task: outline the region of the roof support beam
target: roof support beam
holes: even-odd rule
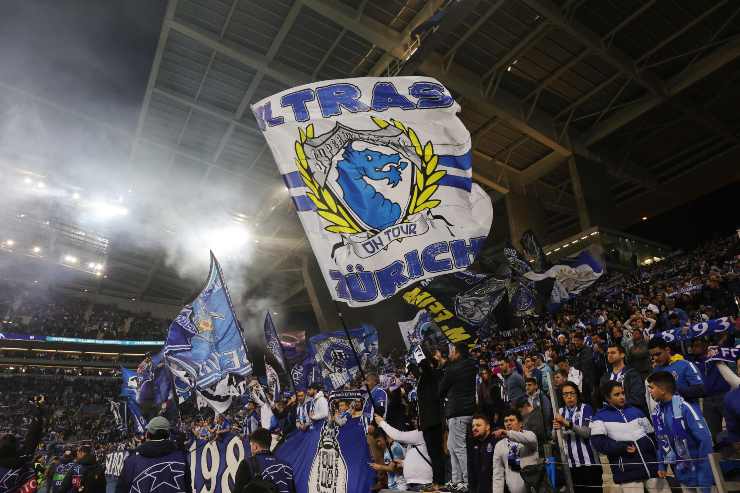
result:
[[[167,25],[173,30],[179,32],[205,46],[252,68],[262,72],[266,75],[289,86],[299,85],[310,80],[310,75],[297,71],[286,65],[278,62],[271,62],[266,56],[246,48],[229,45],[210,34],[193,27],[174,20],[167,20]]]
[[[303,0],[306,7],[310,8],[325,17],[331,19],[338,24],[345,27],[364,39],[374,44],[398,59],[402,59],[405,54],[407,44],[402,34],[377,21],[366,16],[358,17],[356,11],[338,2],[326,0]]]
[[[272,63],[285,38],[294,24],[303,5],[301,0],[296,0],[289,11],[279,31],[273,40],[269,49],[265,57],[267,64]],[[250,83],[242,98],[234,116],[235,121],[240,121],[248,107],[248,105],[257,89],[262,81],[265,75],[264,71],[258,71]],[[213,157],[213,162],[218,162],[236,126],[234,121],[232,121],[220,141],[216,151]]]
[[[740,37],[736,37],[693,65],[690,70],[678,74],[670,79],[666,84],[667,96],[672,97],[701,80],[722,67],[740,57]],[[591,130],[585,138],[586,145],[593,145],[637,118],[658,106],[663,102],[663,98],[653,95],[645,97],[638,102],[614,113]]]
[[[227,112],[205,106],[193,100],[159,88],[153,88],[152,93],[160,95],[193,109],[197,110],[223,121],[227,122],[248,132],[257,135],[261,135],[259,131],[255,128],[247,125],[239,121],[234,120],[233,116]]]
[[[411,34],[414,29],[433,16],[436,11],[444,4],[444,0],[432,0],[426,2],[407,26],[401,33],[403,40],[402,46],[405,50],[407,46],[411,43]],[[386,51],[370,70],[368,76],[380,76],[384,74],[394,59],[394,56]]]
[[[558,6],[549,0],[520,0],[525,4],[545,17],[558,28],[566,32],[594,52],[599,54],[620,72],[633,79],[654,94],[659,96],[664,94],[661,80],[649,72],[638,70],[635,63],[627,55],[617,48],[606,46],[599,35],[582,25],[576,19],[569,19],[563,14]]]
[[[694,64],[690,69],[678,74],[670,79],[665,85],[666,95],[649,95],[636,102],[617,111],[590,130],[583,138],[583,150],[591,146],[663,103],[666,97],[672,97],[729,63],[740,57],[740,37],[734,37],[724,45]],[[522,177],[525,183],[541,178],[564,162],[566,159],[554,152],[540,160],[523,172]],[[709,126],[714,125],[711,119],[700,119],[699,122]],[[722,135],[728,135],[726,129],[719,127]],[[716,124],[713,129],[717,132]],[[626,170],[621,170],[621,175]]]

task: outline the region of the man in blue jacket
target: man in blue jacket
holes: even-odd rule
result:
[[[680,357],[672,355],[670,344],[661,337],[654,337],[650,342],[648,346],[649,352],[653,367],[652,373],[662,371],[666,371],[674,376],[676,384],[676,392],[689,402],[697,402],[699,398],[703,396],[705,392],[704,382],[696,366]]]
[[[116,493],[191,493],[190,471],[185,452],[178,449],[174,441],[170,440],[170,423],[165,417],[157,416],[148,423],[146,429],[145,442],[134,450],[134,452],[125,459],[122,471],[116,486]]]
[[[636,407],[624,405],[626,401],[623,385],[615,379],[604,383],[600,390],[606,401],[606,405],[593,416],[590,425],[592,447],[599,452],[608,456],[614,482],[622,487],[622,492],[643,492],[643,482],[650,492],[667,488],[666,480],[658,480],[657,453],[654,440],[650,436],[653,432],[652,426],[645,414]]]
[[[670,373],[662,371],[651,374],[647,379],[650,395],[658,404],[652,416],[658,443],[658,475],[663,479],[666,475],[668,464],[683,487],[691,488],[702,493],[709,493],[714,483],[710,465],[707,456],[713,451],[712,436],[698,406],[687,402],[680,396],[675,394],[676,389],[675,380]]]
[[[281,461],[272,455],[269,449],[272,439],[271,433],[263,428],[258,428],[249,437],[251,456],[241,462],[238,467],[235,476],[234,492],[242,492],[248,485],[259,481],[271,483],[278,493],[296,493],[293,468],[286,463]]]

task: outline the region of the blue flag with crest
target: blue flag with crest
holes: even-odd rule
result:
[[[252,373],[252,365],[248,359],[240,325],[236,316],[220,266],[212,252],[209,276],[205,286],[192,302],[184,306],[170,326],[164,350],[170,364],[187,373],[197,388],[206,388],[222,380],[230,374],[246,376]]]
[[[364,325],[359,328],[349,331],[351,343],[344,331],[338,331],[319,334],[310,338],[309,343],[309,352],[316,368],[320,371],[325,390],[339,389],[353,379],[359,371],[358,361],[354,354],[355,350],[364,369],[368,365],[377,365],[378,359],[378,336],[375,327]]]
[[[138,384],[137,372],[132,370],[121,367],[122,381],[120,392],[120,396],[125,398],[127,403],[127,407],[131,414],[133,421],[135,434],[142,435],[145,433],[146,421],[137,402]]]

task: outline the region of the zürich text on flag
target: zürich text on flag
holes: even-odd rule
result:
[[[456,114],[461,110],[446,88],[434,79],[423,77],[396,77],[392,78],[361,78],[318,82],[290,89],[264,99],[252,107],[293,201],[332,297],[351,306],[372,305],[392,296],[414,282],[465,269],[472,264],[489,232],[492,219],[491,199],[472,179],[472,159],[471,136]]]

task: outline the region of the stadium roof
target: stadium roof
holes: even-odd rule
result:
[[[740,4],[726,0],[622,0],[618,1],[552,0],[387,0],[380,2],[344,0],[169,0],[137,125],[127,157],[128,169],[147,181],[130,185],[137,190],[177,186],[177,177],[195,177],[206,187],[245,198],[245,204],[233,203],[233,210],[243,212],[261,240],[250,275],[258,293],[271,294],[290,307],[308,304],[302,278],[308,264],[304,236],[286,196],[272,193],[282,182],[249,108],[254,102],[289,87],[310,81],[358,76],[418,73],[436,77],[451,90],[462,107],[461,117],[473,136],[475,178],[497,198],[511,191],[535,195],[549,214],[547,242],[557,241],[579,230],[576,192],[570,179],[569,160],[575,152],[606,168],[613,179],[611,189],[626,226],[647,214],[656,214],[738,178],[740,97],[734,87],[740,73]],[[178,298],[188,291],[177,286],[177,277],[163,262],[163,255],[112,246],[110,257],[121,273],[109,277],[134,288],[141,297]],[[439,23],[429,24],[419,40],[411,34],[441,7],[447,8]]]

